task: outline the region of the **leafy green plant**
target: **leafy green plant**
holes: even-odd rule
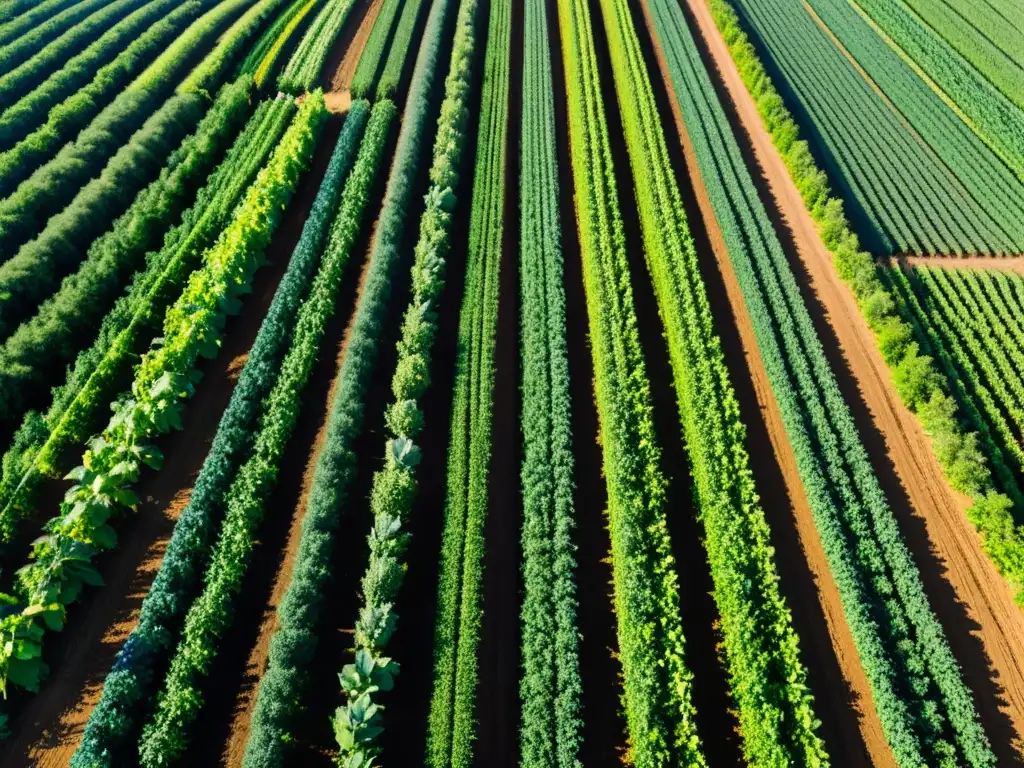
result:
[[[403,0],[385,0],[375,20],[369,37],[360,55],[349,89],[354,97],[367,97],[373,90],[382,61],[389,49],[392,38],[392,30],[396,16],[405,4]]]
[[[278,80],[278,89],[298,94],[315,88],[327,56],[341,29],[355,4],[355,0],[327,0],[307,30]],[[353,94],[357,98],[361,98],[361,94]]]

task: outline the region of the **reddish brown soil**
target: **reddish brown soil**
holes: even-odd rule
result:
[[[383,0],[369,0],[369,2],[363,2],[346,23],[335,49],[341,53],[340,60],[328,62],[327,71],[332,72],[330,79],[330,92],[347,92],[361,55],[373,28],[374,24],[383,4]]]
[[[1024,273],[1024,257],[953,257],[937,256],[933,257],[915,256],[902,256],[892,260],[905,265],[935,267],[945,269],[972,269],[1002,271]]]
[[[817,231],[765,130],[704,2],[689,0],[685,3],[709,53],[742,133],[740,142],[748,144],[763,183],[795,247],[794,265],[799,267],[838,344],[838,350],[865,408],[860,419],[863,431],[881,435],[882,445],[869,445],[876,466],[889,461],[898,487],[886,489],[919,567],[934,609],[941,619],[1001,762],[1011,764],[1020,759],[1012,747],[1024,728],[1024,672],[1019,661],[1024,650],[1024,617],[1013,603],[1011,591],[982,552],[978,536],[964,514],[967,501],[947,487],[927,438],[914,418],[902,405],[891,384],[889,372],[848,288],[837,275]],[[800,499],[796,511],[801,540],[820,584],[820,597],[843,670],[862,706],[860,729],[874,764],[891,764],[892,759],[882,735],[821,549],[802,492],[773,398],[757,354],[749,322],[723,248],[715,248],[738,317],[770,429],[795,499]],[[698,175],[693,174],[694,186],[698,189],[706,220],[714,222]],[[893,498],[903,493],[910,503],[903,505]],[[689,161],[693,155],[680,124]]]

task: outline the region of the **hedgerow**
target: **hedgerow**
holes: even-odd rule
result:
[[[0,26],[0,45],[4,45],[24,34],[25,31],[37,26],[76,2],[78,0],[45,0],[41,3],[34,0],[14,0],[0,7],[0,18],[3,22]]]
[[[365,398],[377,359],[381,332],[388,316],[394,274],[403,265],[401,244],[408,214],[413,205],[414,184],[426,141],[430,138],[428,123],[438,61],[445,44],[447,21],[451,0],[435,0],[427,22],[417,58],[383,204],[376,229],[363,291],[354,317],[329,416],[324,448],[318,459],[290,584],[277,612],[278,628],[271,642],[268,666],[260,683],[243,765],[247,768],[275,768],[283,763],[303,689],[307,683],[306,663],[316,648],[324,590],[331,576],[322,566],[330,561],[350,483],[357,468],[353,445],[362,428]]]
[[[101,583],[90,561],[98,553],[116,546],[116,534],[108,521],[121,510],[134,509],[139,501],[130,487],[136,483],[144,465],[159,470],[163,457],[151,442],[155,436],[181,427],[181,413],[198,380],[196,364],[200,357],[215,357],[219,349],[219,336],[227,316],[238,311],[240,295],[251,289],[249,285],[303,169],[309,165],[319,128],[325,115],[322,99],[310,98],[304,103],[270,159],[234,213],[232,221],[204,257],[204,266],[193,273],[179,299],[165,312],[162,341],[145,354],[136,371],[129,395],[111,404],[114,414],[103,432],[89,441],[82,463],[66,476],[76,482],[66,491],[59,513],[44,526],[44,535],[35,542],[29,563],[17,571],[15,593],[2,598],[17,609],[0,620],[0,632],[12,640],[0,650],[0,691],[10,683],[34,692],[47,669],[41,658],[44,629],[60,630],[67,606],[76,601],[83,587]]]

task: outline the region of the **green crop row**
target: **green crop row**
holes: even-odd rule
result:
[[[404,6],[404,0],[384,0],[376,18],[370,35],[361,53],[356,70],[349,87],[354,98],[365,97],[373,90],[382,61],[391,41],[393,24],[398,10]]]
[[[313,9],[314,10],[322,0],[309,0],[292,12],[291,6],[286,13],[288,20],[281,28],[276,38],[275,37],[254,70],[254,79],[258,87],[262,86],[268,79],[282,51],[298,28]]]
[[[104,683],[103,693],[86,726],[82,742],[71,763],[74,768],[95,768],[112,765],[115,755],[127,745],[163,672],[190,605],[199,590],[227,493],[253,443],[253,434],[265,400],[278,377],[299,306],[306,297],[322,254],[326,229],[342,196],[340,216],[358,215],[353,202],[341,195],[342,178],[355,148],[349,140],[336,148],[302,233],[255,340],[190,495],[189,502],[177,520],[159,570],[141,608],[138,623],[126,641]],[[359,159],[345,188],[362,189],[353,179],[366,173],[363,168],[370,161]]]
[[[142,766],[158,766],[181,756],[189,742],[189,732],[205,704],[201,686],[217,659],[220,638],[232,621],[234,601],[242,586],[266,504],[276,482],[280,462],[298,418],[302,392],[310,376],[328,320],[334,315],[341,278],[351,253],[352,238],[341,233],[358,231],[361,217],[349,221],[339,217],[348,214],[343,199],[341,211],[334,205],[320,205],[309,216],[303,235],[324,240],[332,220],[330,238],[307,297],[298,309],[288,348],[263,409],[250,450],[224,498],[225,515],[206,570],[204,587],[185,617],[181,639],[172,658],[152,720],[145,727],[138,747]],[[369,159],[369,173],[353,178],[354,184],[345,188],[349,196],[364,200],[394,115],[394,106],[384,103],[367,129],[367,149],[360,154]],[[358,145],[370,111],[367,102],[354,103],[332,156],[332,166],[341,163],[345,172],[351,170]],[[338,187],[338,173],[326,180]],[[338,194],[321,185],[324,196]],[[320,243],[311,243],[305,247],[321,250]],[[323,98],[317,90],[309,98]]]
[[[80,0],[64,10],[33,25],[0,47],[0,74],[9,75],[21,64],[43,53],[50,42],[68,36],[73,36],[81,28],[88,25],[94,14],[102,14],[105,7],[111,5],[111,0]]]
[[[8,150],[45,122],[50,111],[66,99],[85,89],[98,73],[121,56],[130,45],[182,4],[173,0],[153,0],[124,18],[84,50],[65,59],[59,70],[46,77],[44,81],[22,96],[5,102],[9,105],[0,114],[0,151]]]
[[[379,77],[376,92],[376,98],[391,98],[397,92],[402,76],[408,51],[413,44],[412,38],[420,16],[423,0],[405,0],[402,12],[391,43],[387,58]]]
[[[850,287],[867,322],[874,332],[880,352],[893,373],[893,383],[902,401],[919,418],[950,484],[974,501],[967,514],[982,535],[985,550],[1014,587],[1018,603],[1024,600],[1024,578],[1020,563],[1024,561],[1019,551],[1024,534],[1014,521],[1013,504],[1016,484],[978,408],[965,393],[965,384],[956,373],[941,343],[934,344],[927,324],[917,322],[919,311],[908,293],[885,287],[871,255],[861,250],[844,217],[841,200],[833,197],[823,173],[815,164],[805,140],[799,140],[799,130],[759,60],[730,5],[724,0],[712,0],[710,7],[743,80],[753,96],[762,119],[818,227],[822,240],[833,256],[837,271]],[[921,351],[923,345],[938,354],[941,371]],[[980,432],[969,432],[961,423],[964,419]],[[957,400],[966,413],[957,414]],[[999,483],[993,484],[993,471]]]
[[[58,215],[40,238],[0,268],[12,305],[14,298],[22,298],[22,312],[12,317],[9,311],[0,316],[0,329],[12,332],[0,347],[0,421],[18,421],[80,350],[94,339],[98,324],[116,300],[129,276],[143,264],[146,252],[159,244],[161,238],[221,159],[249,114],[250,80],[241,80],[223,90],[193,134],[187,136],[170,156],[160,174],[103,235],[93,241],[81,265],[61,282],[59,291],[40,305],[36,313],[19,325],[20,315],[28,314],[38,297],[47,295],[75,262],[81,243],[89,242],[96,226],[83,224],[83,220],[95,215],[95,207],[85,204],[115,193],[125,168],[136,161],[136,153],[123,149],[99,178],[92,181],[63,214]],[[164,152],[152,152],[154,142],[137,142],[150,151],[145,158],[158,157]],[[12,266],[20,268],[14,279],[9,277]],[[30,253],[35,259],[21,258]]]
[[[736,700],[745,756],[750,765],[827,765],[830,759],[816,730],[818,724],[788,605],[781,595],[768,523],[757,496],[736,395],[712,321],[712,314],[677,182],[674,177],[649,74],[626,0],[602,0],[601,6],[608,35],[613,74],[637,196],[647,263],[666,332],[685,444],[692,463],[696,503],[703,528],[733,696]]]
[[[197,194],[197,203],[184,215],[182,223],[166,235],[163,248],[147,255],[146,267],[135,276],[127,293],[104,318],[92,347],[80,353],[62,386],[54,390],[53,401],[45,416],[32,411],[26,416],[3,460],[3,477],[0,486],[0,530],[9,538],[17,525],[34,508],[35,492],[45,476],[58,477],[66,470],[65,457],[74,446],[83,442],[101,426],[108,403],[115,397],[150,338],[157,333],[165,311],[178,294],[208,248],[230,221],[232,212],[279,139],[294,108],[290,101],[277,101],[261,106],[207,186]]]
[[[750,317],[757,343],[786,430],[825,554],[887,739],[898,765],[993,765],[994,759],[969,691],[943,631],[930,606],[917,569],[879,483],[855,423],[828,362],[786,254],[778,240],[680,6],[667,0],[654,0],[650,13],[668,64],[671,89],[678,103],[711,204]]]
[[[480,637],[485,523],[489,497],[488,477],[492,447],[494,362],[503,240],[509,100],[512,2],[496,0],[490,3],[476,145],[476,158],[471,195],[467,263],[456,345],[455,373],[435,620],[433,689],[428,723],[426,764],[437,768],[473,765],[473,742],[476,736],[477,654]],[[435,146],[433,188],[421,229],[421,244],[429,257],[442,233],[431,233],[433,208],[456,188],[471,106],[469,96],[478,45],[476,35],[478,3],[468,0],[461,4],[442,117]],[[430,370],[413,356],[400,360],[394,382],[396,405],[389,420],[398,435],[405,435],[402,418],[408,400],[422,396],[419,372]]]
[[[553,81],[545,0],[526,0],[523,9],[522,138],[520,148],[520,246],[519,250],[523,455],[521,475],[523,500],[522,561],[524,592],[521,612],[522,648],[520,765],[578,768],[581,733],[582,684],[579,669],[579,631],[576,618],[574,481],[563,259],[558,207],[559,193]]]
[[[63,68],[68,58],[103,36],[110,29],[140,11],[147,4],[156,5],[147,0],[116,0],[96,11],[82,22],[37,51],[29,58],[0,77],[0,103],[13,104],[42,83],[55,72]],[[103,52],[109,57],[116,54],[116,50],[104,47]],[[145,17],[152,18],[151,14],[141,13]]]
[[[313,89],[316,85],[327,57],[341,29],[355,4],[355,0],[328,0],[322,8],[306,32],[278,80],[279,90],[298,94]]]
[[[219,335],[227,316],[239,310],[240,296],[247,291],[253,274],[262,262],[264,250],[296,186],[299,175],[310,162],[318,128],[325,115],[322,100],[310,99],[304,104],[216,243],[204,256],[204,265],[190,277],[180,297],[165,313],[162,338],[141,359],[129,395],[112,403],[113,416],[103,433],[89,440],[82,463],[66,476],[75,482],[66,492],[58,514],[44,526],[44,535],[35,542],[29,563],[17,571],[15,594],[2,598],[17,609],[0,620],[0,631],[9,641],[0,651],[0,691],[10,683],[35,692],[46,669],[41,657],[45,629],[60,630],[67,605],[75,602],[85,586],[102,583],[91,562],[95,555],[116,546],[116,534],[108,521],[121,510],[134,509],[139,501],[132,489],[144,465],[158,470],[163,458],[151,442],[158,435],[180,427],[184,403],[195,392],[199,357],[215,357],[219,349]]]
[[[945,4],[951,9],[967,24],[973,27],[999,50],[1018,65],[1024,68],[1024,24],[1018,23],[1016,27],[1010,20],[1001,15],[992,2],[974,2],[970,0],[945,0]]]
[[[0,147],[6,148],[0,155],[0,196],[7,197],[38,168],[54,157],[60,149],[70,142],[103,111],[117,101],[118,93],[123,103],[129,99],[121,93],[132,79],[139,75],[205,8],[213,4],[216,0],[187,0],[145,31],[110,63],[100,69],[86,86],[50,108],[44,98],[47,92],[45,87],[0,115]],[[27,102],[32,102],[32,109],[21,109]],[[54,79],[59,82],[64,78],[59,72]],[[163,102],[156,101],[151,109]],[[37,95],[43,100],[37,104]]]
[[[433,3],[418,53],[383,204],[376,228],[361,296],[355,312],[328,419],[324,448],[318,458],[290,583],[278,609],[277,628],[270,645],[269,663],[260,683],[243,764],[247,768],[275,768],[284,763],[302,692],[309,683],[306,666],[317,646],[325,589],[332,575],[322,566],[331,561],[357,461],[353,446],[362,429],[366,398],[378,357],[381,333],[390,311],[392,286],[397,270],[404,265],[402,243],[408,213],[415,205],[415,181],[430,133],[429,124],[439,59],[446,44],[450,0],[437,0]]]
[[[0,8],[0,18],[3,22],[0,26],[0,45],[5,45],[23,35],[26,31],[38,26],[76,2],[78,0],[45,0],[39,3],[34,0],[13,0]]]
[[[273,23],[262,33],[256,42],[250,49],[239,66],[238,75],[245,74],[254,75],[261,62],[279,37],[282,31],[308,0],[292,0],[277,16]]]
[[[234,64],[251,40],[267,26],[266,22],[285,0],[257,0],[219,39],[216,46],[176,89],[179,94],[195,91],[204,92],[215,90],[230,66]]]
[[[921,19],[900,0],[851,0],[852,4],[866,14],[890,40],[921,68],[934,83],[965,113],[975,129],[996,149],[1020,177],[1024,179],[1024,94],[1018,78],[1012,97],[1008,98],[980,73],[944,39],[922,23]]]
[[[629,759],[640,768],[668,765],[703,766],[707,764],[697,731],[692,696],[692,674],[685,663],[683,630],[679,614],[679,588],[666,520],[666,480],[660,468],[661,452],[655,436],[651,397],[640,340],[604,109],[605,96],[598,78],[594,37],[587,3],[559,0],[558,7],[568,105],[570,144],[587,309],[594,366],[594,382],[607,490],[614,601],[623,687],[622,703],[629,735]]]
[[[31,240],[44,229],[50,217],[62,210],[88,180],[102,171],[115,153],[138,130],[146,131],[145,123],[158,114],[163,116],[165,124],[161,131],[179,131],[178,140],[194,126],[199,116],[197,112],[189,125],[175,127],[174,112],[179,112],[178,121],[189,121],[189,114],[200,102],[196,94],[182,94],[169,98],[178,79],[216,38],[238,6],[252,0],[222,0],[220,4],[198,19],[157,60],[120,94],[70,143],[61,148],[53,159],[35,170],[12,194],[0,203],[0,235],[6,258],[10,258],[21,245]],[[134,193],[151,180],[140,173],[134,187]],[[118,210],[96,213],[110,220],[124,211]],[[18,161],[14,156],[0,160],[0,174],[4,174],[4,160]],[[154,171],[164,162],[165,154],[155,166]],[[11,154],[19,154],[17,146]]]

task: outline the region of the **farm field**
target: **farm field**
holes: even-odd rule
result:
[[[1024,71],[1018,46],[1024,27],[1001,0],[400,0],[9,0],[0,11],[0,766],[529,766],[1024,766],[1024,281]]]

